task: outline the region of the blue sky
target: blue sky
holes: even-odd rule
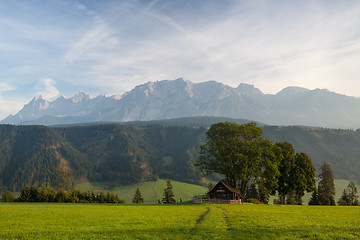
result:
[[[348,95],[360,97],[360,1],[268,1],[262,0],[252,1],[230,0],[208,1],[199,0],[183,1],[77,1],[55,0],[32,1],[0,0],[0,119],[17,112],[36,95],[43,95],[51,101],[62,95],[70,98],[77,92],[84,91],[91,95],[123,93],[142,83],[153,81],[183,77],[194,82],[213,80],[235,87],[243,82],[254,85],[265,93],[275,93],[288,86],[298,86],[311,89],[322,88]]]

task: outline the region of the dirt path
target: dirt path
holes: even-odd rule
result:
[[[194,226],[191,228],[190,233],[191,234],[197,226],[204,218],[210,211],[210,208],[209,207],[205,207],[207,208],[207,211],[205,212],[200,216],[199,217],[196,222]]]
[[[215,205],[210,205],[206,207],[207,211],[202,214],[197,220],[195,224],[188,233],[186,239],[231,239],[230,234],[230,230],[231,226],[227,218],[227,211],[224,209]]]
[[[216,207],[222,211],[223,218],[226,224],[227,231],[230,231],[231,229],[231,224],[228,218],[228,211],[225,209],[221,207],[218,206]]]

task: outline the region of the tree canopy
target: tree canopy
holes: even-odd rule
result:
[[[217,123],[212,125],[206,134],[206,143],[200,147],[200,156],[195,164],[201,170],[203,174],[218,173],[224,176],[227,183],[233,187],[238,187],[243,195],[250,180],[258,180],[261,185],[268,185],[270,188],[276,185],[273,178],[278,174],[278,170],[272,171],[276,166],[279,160],[277,155],[271,150],[276,147],[269,141],[262,138],[262,129],[253,122],[241,125],[235,123],[226,122],[222,123]]]
[[[305,191],[313,191],[315,186],[315,169],[310,158],[304,153],[296,153],[290,143],[281,143],[275,144],[270,141],[262,137],[262,130],[255,122],[240,125],[235,123],[224,122],[213,124],[206,134],[206,143],[200,147],[200,155],[195,164],[200,170],[205,175],[213,173],[218,173],[224,176],[226,182],[233,187],[237,187],[240,191],[243,199],[247,188],[252,184],[256,184],[260,202],[267,203],[270,195],[275,193],[277,189],[284,200],[287,194],[293,191],[299,204]]]

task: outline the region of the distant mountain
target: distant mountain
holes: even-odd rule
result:
[[[100,96],[93,98],[84,93],[80,93],[69,99],[61,97],[51,102],[42,97],[36,97],[15,115],[10,115],[0,123],[15,124],[24,124],[49,125],[94,122],[113,122],[144,121],[198,116],[216,116],[240,119],[248,119],[273,125],[301,125],[340,128],[360,128],[360,99],[339,94],[323,89],[310,90],[297,87],[287,87],[275,95],[264,94],[254,86],[242,83],[236,88],[231,87],[214,81],[195,83],[181,79],[145,83],[120,96]]]

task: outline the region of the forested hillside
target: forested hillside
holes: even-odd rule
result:
[[[28,184],[39,183],[47,183],[57,187],[59,175],[61,171],[67,172],[70,171],[73,178],[87,178],[91,177],[93,170],[92,165],[85,156],[71,146],[68,142],[64,141],[54,129],[38,126],[20,126],[0,125],[0,190],[8,189],[12,191],[18,190]]]
[[[291,126],[289,127],[280,127],[264,126],[263,128],[264,136],[275,142],[286,141],[292,143],[296,151],[301,152],[306,152],[312,159],[317,170],[324,161],[330,164],[336,179],[355,179],[360,182],[360,130],[355,131],[351,130],[331,129],[320,128],[300,127]]]
[[[198,151],[197,149],[206,130],[204,128],[176,127],[167,127],[159,125],[149,125],[142,127],[108,124],[106,125],[100,125],[80,127],[60,128],[56,129],[63,137],[67,141],[86,156],[95,166],[93,179],[99,181],[114,181],[121,184],[131,184],[143,181],[153,180],[158,177],[175,179],[191,183],[199,183],[200,179],[199,173],[192,164],[197,156]]]
[[[215,122],[224,121],[247,122],[243,120],[208,118],[187,118],[179,120],[143,122],[135,122],[126,124],[107,124],[97,125],[60,127],[22,126],[0,125],[0,181],[1,191],[7,190],[16,191],[28,184],[39,184],[47,183],[57,187],[60,171],[64,170],[70,173],[75,181],[103,181],[118,184],[131,184],[153,180],[159,178],[168,178],[185,182],[200,184],[202,180],[200,174],[193,164],[198,155],[199,146],[204,142],[206,127]],[[303,127],[285,127],[263,126],[264,136],[275,142],[282,141],[287,141],[293,144],[296,152],[306,152],[312,159],[316,169],[325,161],[331,165],[335,178],[350,179],[360,181],[360,131],[327,129]]]

